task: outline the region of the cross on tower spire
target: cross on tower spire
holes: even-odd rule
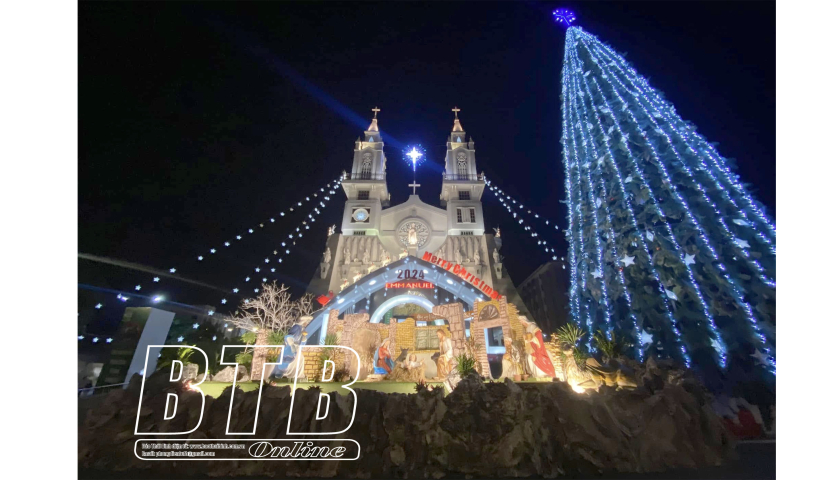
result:
[[[377,113],[382,110],[377,107],[375,107],[371,110],[374,112],[374,118],[377,118]]]
[[[452,111],[455,112],[455,117],[457,120],[458,116],[458,113],[460,110],[457,106],[453,108]]]
[[[413,181],[412,183],[407,186],[414,188],[413,189],[412,195],[416,195],[416,187],[420,187],[421,185],[416,183],[416,181]]]

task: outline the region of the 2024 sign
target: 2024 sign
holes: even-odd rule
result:
[[[404,280],[413,279],[423,279],[425,278],[423,270],[410,270],[396,270],[398,280],[399,279],[406,279]]]

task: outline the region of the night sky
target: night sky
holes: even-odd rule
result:
[[[79,7],[79,251],[166,270],[176,266],[180,275],[227,289],[242,282],[271,253],[304,216],[303,209],[281,218],[278,213],[351,168],[354,142],[368,125],[375,105],[381,108],[379,124],[385,138],[392,206],[408,199],[411,174],[400,153],[402,146],[418,142],[427,148],[429,161],[418,170],[421,199],[439,206],[440,176],[455,105],[467,134],[475,140],[478,166],[493,182],[543,215],[565,224],[560,137],[560,83],[564,30],[552,21],[550,11],[560,5],[577,11],[578,24],[622,53],[709,139],[716,142],[722,155],[736,159],[744,182],[751,183],[758,199],[775,211],[775,5],[771,2],[734,2],[435,3],[119,3],[83,2]],[[163,278],[160,284],[151,283],[155,275],[79,260],[79,284],[130,292],[140,283],[144,294],[163,293],[180,303],[217,305],[223,295],[234,305],[237,297]],[[340,224],[345,194],[339,190],[311,229],[279,268],[277,277],[301,293],[318,267],[329,224]],[[502,227],[507,269],[517,285],[547,258],[490,194],[484,196],[486,227]],[[80,289],[80,313],[99,301],[117,307],[115,295]],[[545,237],[563,252],[567,246],[559,231]]]

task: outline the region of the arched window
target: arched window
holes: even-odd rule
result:
[[[467,169],[466,154],[463,152],[459,152],[457,156],[457,172],[459,180],[467,180],[468,173]]]
[[[372,159],[372,153],[366,151],[363,155],[361,168],[360,171],[360,179],[371,179]]]

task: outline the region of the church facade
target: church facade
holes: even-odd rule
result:
[[[523,339],[523,333],[533,321],[503,265],[501,232],[487,233],[481,199],[486,185],[477,168],[474,142],[468,138],[457,115],[446,143],[445,169],[441,182],[440,206],[426,204],[414,193],[403,204],[391,205],[386,172],[387,162],[376,116],[355,146],[351,172],[343,175],[342,186],[347,198],[340,229],[330,230],[319,267],[307,290],[319,297],[323,305],[306,328],[310,345],[323,342],[328,333],[344,333],[341,343],[363,351],[371,348],[347,337],[362,335],[378,349],[366,363],[391,355],[395,358],[413,355],[412,362],[425,362],[429,378],[439,376],[431,357],[434,352],[445,354],[441,345],[452,345],[450,354],[464,353],[471,347],[488,375],[494,355],[502,356],[506,353],[505,343]],[[486,323],[477,329],[480,315]]]

